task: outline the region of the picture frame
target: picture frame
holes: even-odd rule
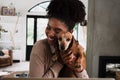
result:
[[[9,11],[7,6],[2,6],[1,9],[1,15],[8,15],[9,13],[8,14]]]
[[[13,16],[17,15],[16,14],[15,8],[9,8],[6,6],[2,6],[1,9],[1,15]]]
[[[10,9],[8,10],[9,14],[9,15],[14,16],[15,16],[15,8]]]

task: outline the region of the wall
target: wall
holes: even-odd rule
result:
[[[43,1],[49,1],[47,0],[0,0],[0,7],[4,5],[5,6],[9,6],[11,2],[15,5],[16,9],[16,12],[20,12],[22,16],[26,16],[28,10],[34,6],[35,5],[42,2]]]
[[[99,56],[120,56],[120,35],[119,37],[120,31],[120,1],[118,0],[91,0],[89,1],[88,22],[89,20],[88,25],[88,38],[87,55],[87,66],[88,72],[91,78],[92,77],[98,77],[98,70]]]
[[[23,61],[24,59],[25,61],[26,51],[26,17],[28,10],[34,6],[35,5],[42,2],[43,1],[47,1],[45,0],[0,0],[0,9],[2,5],[3,6],[9,6],[11,2],[13,3],[16,9],[16,13],[20,12],[20,18],[18,22],[20,26],[16,26],[19,27],[19,31],[21,31],[20,35],[21,37],[21,44],[18,45],[21,45],[21,50],[14,50],[13,54],[13,58],[15,59],[19,59]],[[6,25],[8,21],[9,24],[9,22],[10,20],[14,18],[12,18],[4,16],[2,18],[3,21],[4,17],[8,19],[5,20],[9,19],[8,20],[7,22],[6,20]],[[14,22],[14,23],[8,26],[14,26],[16,21],[15,22],[16,18],[16,16]]]

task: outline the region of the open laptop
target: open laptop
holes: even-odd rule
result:
[[[92,78],[86,79],[74,78],[4,78],[1,80],[116,80],[113,78]]]

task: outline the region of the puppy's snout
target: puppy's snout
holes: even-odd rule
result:
[[[63,45],[61,45],[61,49],[62,51],[65,50],[65,46]]]

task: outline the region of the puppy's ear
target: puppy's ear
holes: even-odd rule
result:
[[[72,39],[75,39],[74,36],[75,35],[72,35]]]
[[[68,32],[73,33],[73,29]]]
[[[74,36],[72,34],[72,39],[68,48],[68,49],[72,47],[73,45],[74,40]]]

